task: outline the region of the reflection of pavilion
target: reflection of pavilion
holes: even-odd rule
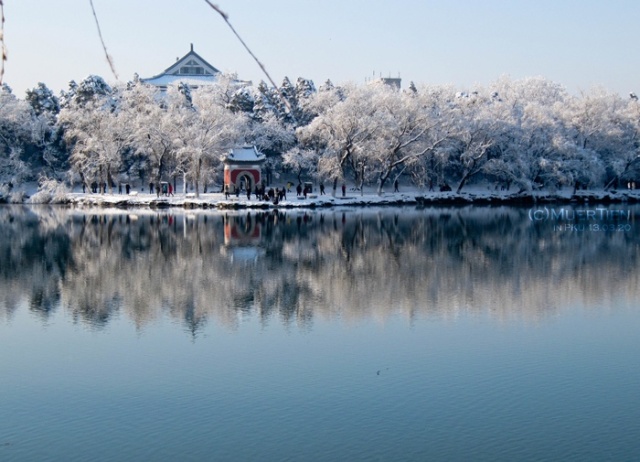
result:
[[[224,217],[224,240],[225,244],[221,249],[221,253],[230,257],[231,260],[238,261],[255,261],[266,252],[260,245],[262,234],[261,224],[255,216],[248,214],[246,215],[228,215]]]

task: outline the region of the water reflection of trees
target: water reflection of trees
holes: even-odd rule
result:
[[[307,326],[316,318],[359,319],[373,317],[383,319],[396,313],[410,318],[419,315],[456,316],[461,312],[488,311],[497,317],[521,316],[532,320],[569,305],[610,306],[617,300],[629,302],[639,298],[638,272],[639,246],[638,232],[557,232],[551,223],[532,223],[525,209],[497,208],[346,210],[223,213],[207,211],[81,211],[58,208],[1,207],[0,216],[0,316],[10,317],[22,302],[44,319],[61,308],[75,319],[100,328],[116,316],[125,316],[140,327],[168,314],[194,333],[210,319],[233,327],[246,315]]]

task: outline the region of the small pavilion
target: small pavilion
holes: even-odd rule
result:
[[[224,166],[224,188],[230,193],[234,193],[237,191],[255,190],[255,186],[262,182],[262,166],[266,159],[265,155],[257,150],[256,146],[246,146],[238,148],[233,148],[223,160]]]

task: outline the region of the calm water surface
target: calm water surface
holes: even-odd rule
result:
[[[596,217],[522,208],[339,209],[279,213],[86,210],[0,206],[0,461],[227,460],[637,460],[640,453],[640,280],[640,208],[612,206]]]

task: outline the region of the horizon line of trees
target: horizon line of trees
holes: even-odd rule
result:
[[[58,97],[42,83],[27,92],[24,100],[17,98],[6,84],[0,90],[0,195],[9,193],[12,186],[36,179],[89,185],[96,182],[111,188],[120,182],[144,184],[179,177],[198,194],[222,183],[223,157],[234,146],[251,144],[267,155],[266,171],[277,179],[281,172],[333,184],[334,192],[339,182],[348,181],[361,188],[374,185],[378,193],[401,176],[420,188],[453,188],[459,193],[470,183],[482,181],[496,188],[521,191],[564,187],[612,189],[635,182],[640,171],[640,103],[634,93],[628,99],[600,88],[572,96],[562,86],[542,78],[512,80],[506,77],[464,93],[449,85],[411,85],[402,91],[383,84],[335,85],[328,81],[317,89],[312,81],[300,77],[294,84],[286,77],[279,88],[242,83],[233,75],[222,74],[214,86],[192,90],[185,84],[169,87],[165,93],[138,80],[110,86],[99,76],[91,76],[79,83],[72,82]]]

